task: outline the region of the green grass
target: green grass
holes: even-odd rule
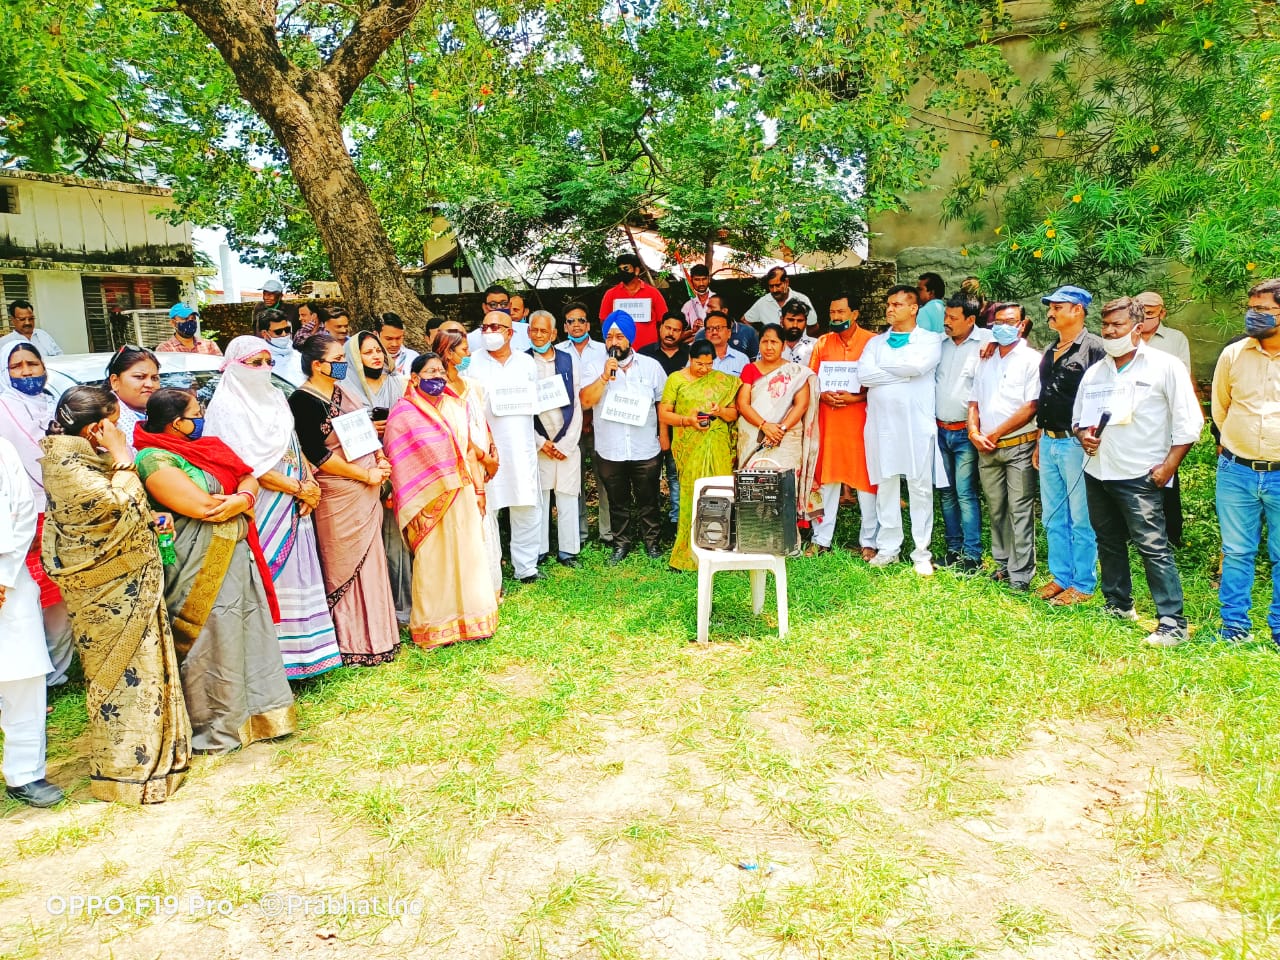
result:
[[[591,545],[579,571],[553,567],[545,584],[511,587],[494,640],[426,653],[408,647],[394,664],[371,670],[338,670],[298,688],[301,729],[292,739],[197,765],[180,795],[181,828],[159,828],[171,811],[71,806],[37,815],[11,802],[0,803],[0,855],[22,867],[0,890],[0,938],[18,957],[49,952],[124,955],[153,921],[79,923],[45,914],[43,900],[76,879],[91,892],[131,891],[225,897],[244,910],[229,918],[191,919],[212,951],[279,931],[252,912],[264,893],[302,889],[425,898],[423,919],[323,919],[291,928],[308,940],[318,926],[374,955],[645,958],[682,955],[965,960],[1011,950],[1017,957],[1069,934],[1104,956],[1280,956],[1280,658],[1266,643],[1231,649],[1195,640],[1171,652],[1144,648],[1141,628],[1103,618],[1099,602],[1066,612],[945,571],[923,581],[904,566],[874,572],[847,551],[789,563],[792,634],[777,638],[771,591],[763,618],[751,615],[745,575],[717,576],[710,646],[693,645],[696,580],[636,554],[615,568]],[[1090,867],[1063,866],[1028,842],[955,845],[960,826],[998,820],[1021,799],[1018,758],[1035,732],[1089,730],[1091,755],[1162,759],[1181,768],[1180,776],[1143,775],[1139,801],[1096,814],[1106,840],[1094,853],[1122,881],[1095,886]],[[1188,546],[1179,553],[1190,618],[1207,634],[1217,610],[1208,575],[1217,550],[1210,451],[1202,444],[1183,471]],[[75,762],[85,727],[82,687],[57,691],[48,736],[53,763]],[[1185,921],[1166,929],[1145,892],[1147,883],[1222,912],[1222,922]],[[964,898],[976,875],[993,884],[990,896]],[[1138,610],[1153,612],[1135,564]],[[844,516],[836,542],[851,540],[856,516]],[[926,891],[952,883],[958,901]],[[1067,930],[1094,909],[1094,927]],[[1260,576],[1258,623],[1268,577]]]

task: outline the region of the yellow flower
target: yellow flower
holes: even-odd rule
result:
[[[1207,38],[1203,40],[1203,49],[1207,51],[1214,45],[1214,42]]]
[[[1064,128],[1059,128],[1056,132],[1056,136],[1059,138],[1063,138],[1066,132]]]
[[[1260,121],[1265,122],[1271,120],[1274,112],[1270,109],[1265,109],[1260,115]]]
[[[1013,242],[1010,249],[1013,251],[1017,251],[1020,247],[1019,243]]]
[[[994,228],[994,232],[996,235],[1000,235],[1002,231],[1003,227],[1001,226],[996,226],[998,227]]]
[[[1252,272],[1256,270],[1257,266],[1258,265],[1254,262],[1251,261],[1246,264],[1246,271]]]
[[[1159,153],[1161,147],[1157,144],[1152,144],[1149,151],[1153,154]]]
[[[1043,254],[1043,249],[1036,249],[1033,253],[1033,257],[1039,259],[1037,258],[1042,258]]]
[[[1077,193],[1073,195],[1071,199],[1073,203],[1080,203],[1082,200],[1082,195]]]
[[[990,145],[992,149],[998,149],[1000,146],[1000,142],[997,138],[990,141]]]
[[[1056,230],[1051,228],[1046,231],[1046,237],[1049,239],[1053,239],[1056,235]]]
[[[1135,4],[1137,5],[1141,5],[1145,4],[1145,0],[1135,0]]]
[[[1061,21],[1059,24],[1059,29],[1065,31],[1068,26],[1068,21]]]
[[[960,250],[960,255],[966,257],[968,256],[967,248],[963,247]]]

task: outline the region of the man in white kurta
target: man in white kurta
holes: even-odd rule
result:
[[[62,791],[45,780],[45,737],[46,676],[52,669],[44,637],[44,626],[39,599],[39,590],[26,567],[26,556],[36,531],[37,515],[31,487],[16,449],[9,441],[0,437],[0,728],[4,735],[2,770],[8,795],[33,806],[47,807],[62,800]]]
[[[510,522],[509,551],[515,578],[527,583],[541,578],[537,566],[541,519],[541,498],[538,478],[537,443],[532,402],[521,404],[512,400],[514,392],[526,388],[530,394],[535,388],[537,374],[533,358],[511,350],[512,322],[508,314],[496,311],[486,314],[482,327],[482,349],[472,355],[467,375],[481,384],[487,399],[485,415],[498,452],[499,469],[486,486],[487,510],[508,509]]]
[[[911,287],[899,286],[890,289],[886,309],[890,329],[874,338],[863,351],[858,369],[861,386],[868,388],[865,445],[869,480],[877,486],[877,555],[869,563],[880,568],[898,561],[904,537],[901,504],[901,480],[906,479],[915,549],[910,554],[917,574],[932,575],[930,541],[932,532],[934,465],[937,458],[934,373],[941,356],[941,336],[916,326],[916,293]]]
[[[539,563],[548,558],[550,549],[551,498],[555,495],[557,523],[557,560],[565,566],[578,567],[579,539],[579,513],[581,486],[581,455],[578,447],[582,425],[582,412],[578,395],[579,387],[578,364],[569,353],[554,349],[556,325],[553,315],[540,309],[532,314],[529,323],[530,353],[535,362],[539,383],[558,377],[564,388],[563,403],[537,414],[534,424],[539,443],[538,467],[542,507]]]

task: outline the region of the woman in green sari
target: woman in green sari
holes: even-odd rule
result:
[[[671,447],[680,481],[680,510],[678,527],[670,561],[671,568],[691,571],[697,569],[697,563],[690,547],[694,482],[704,477],[730,475],[734,468],[733,435],[729,426],[738,418],[735,402],[740,385],[738,378],[713,369],[716,348],[704,339],[690,346],[688,367],[674,373],[668,378],[658,410],[660,421],[672,427]]]
[[[189,766],[191,730],[184,699],[174,641],[163,605],[164,575],[153,518],[125,437],[115,425],[120,413],[116,398],[105,387],[82,385],[70,388],[59,401],[48,436],[41,441],[43,481],[48,503],[42,545],[43,564],[65,599],[88,688],[90,790],[96,799],[137,804],[164,802],[180,786]]]
[[[296,730],[296,711],[273,625],[280,617],[269,567],[262,553],[252,515],[259,487],[250,468],[217,437],[202,437],[204,420],[197,397],[186,390],[157,390],[147,402],[147,419],[135,427],[136,468],[156,508],[174,514],[174,561],[165,567],[165,598],[181,663],[181,676],[193,733],[192,746],[196,753],[226,753],[259,740],[284,736]]]

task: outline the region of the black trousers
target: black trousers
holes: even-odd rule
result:
[[[1172,486],[1161,489],[1168,539],[1171,546],[1179,548],[1183,546],[1183,511],[1180,487],[1179,473],[1175,472]]]
[[[630,547],[640,540],[649,545],[657,545],[660,537],[660,476],[662,459],[661,454],[644,461],[611,461],[597,455],[600,475],[609,499],[611,528],[615,545]]]

